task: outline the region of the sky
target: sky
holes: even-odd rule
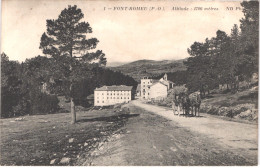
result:
[[[89,37],[95,37],[100,41],[96,49],[102,50],[106,55],[108,62],[129,62],[142,59],[159,60],[165,60],[180,59],[188,57],[187,49],[196,41],[202,42],[207,38],[215,37],[217,30],[221,30],[229,34],[234,24],[240,24],[239,20],[243,17],[242,8],[240,2],[208,1],[185,1],[175,0],[156,1],[150,0],[138,1],[126,0],[122,1],[108,0],[99,1],[81,0],[76,0],[72,1],[68,0],[2,0],[1,53],[5,52],[11,60],[23,61],[27,58],[31,58],[39,55],[43,55],[39,47],[41,35],[46,31],[46,19],[57,19],[61,11],[69,5],[76,5],[81,9],[84,14],[82,21],[88,21],[94,33],[89,34]],[[130,7],[147,7],[148,10],[130,10]],[[173,10],[174,7],[190,8],[188,11],[180,10]],[[219,10],[203,10],[208,7],[216,8]],[[201,11],[195,10],[195,7],[203,7]],[[118,10],[120,7],[127,7],[127,10]],[[227,7],[233,7],[233,10],[227,10]]]

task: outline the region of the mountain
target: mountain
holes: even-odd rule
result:
[[[164,73],[168,73],[173,72],[186,70],[186,68],[184,64],[183,65],[183,61],[187,60],[187,58],[179,60],[164,60],[160,61],[150,60],[140,60],[114,67],[107,67],[110,69],[116,71],[118,71],[126,75],[133,77],[136,81],[140,81],[141,78],[145,76],[147,76],[151,77],[160,75]]]
[[[129,63],[127,62],[107,62],[107,65],[105,66],[110,67],[115,67],[123,65]]]

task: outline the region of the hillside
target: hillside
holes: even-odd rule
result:
[[[164,60],[160,61],[150,60],[140,60],[125,64],[120,66],[114,67],[107,67],[110,69],[115,71],[119,71],[126,75],[128,75],[134,78],[136,81],[140,81],[140,79],[144,76],[157,76],[163,73],[166,73],[179,71],[186,70],[186,68],[184,64],[182,63],[187,59],[183,59],[179,60]]]
[[[128,63],[130,62],[107,62],[106,66],[109,67],[117,67]]]
[[[212,93],[202,100],[200,108],[200,112],[202,113],[206,113],[226,120],[230,120],[238,122],[249,123],[254,123],[254,124],[258,122],[258,86],[255,86],[255,85],[250,88],[245,88],[236,93],[230,93],[232,92],[225,93],[221,92],[216,89],[217,90],[212,90]],[[159,106],[163,106],[167,107],[172,108],[172,104],[173,96],[174,95],[173,90],[171,90],[168,96],[165,100],[151,101],[147,102],[150,104],[154,104]]]

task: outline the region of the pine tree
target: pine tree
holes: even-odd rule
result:
[[[89,67],[93,65],[101,66],[106,64],[106,60],[105,55],[100,49],[95,52],[88,52],[91,50],[95,49],[99,41],[95,38],[91,38],[87,39],[87,34],[92,33],[92,29],[88,23],[83,21],[79,22],[83,19],[84,15],[81,10],[76,6],[69,6],[62,11],[58,17],[58,19],[52,20],[47,20],[47,31],[42,34],[40,45],[40,49],[42,49],[43,53],[54,58],[56,65],[52,70],[56,77],[57,78],[61,79],[65,82],[69,83],[68,92],[68,97],[70,98],[72,119],[72,123],[76,123],[76,119],[75,106],[73,96],[73,84],[77,81],[81,79],[85,76],[89,75]]]

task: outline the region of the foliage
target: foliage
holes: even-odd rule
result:
[[[241,24],[240,25],[241,33],[239,41],[240,43],[240,47],[239,47],[241,54],[239,68],[242,70],[238,71],[244,76],[242,77],[247,78],[255,72],[258,72],[259,54],[259,1],[244,1],[240,4],[243,8],[244,18],[240,19]]]
[[[178,86],[183,85],[187,83],[187,75],[188,75],[186,70],[184,71],[168,72],[167,75],[167,79],[173,82],[174,82],[174,84]],[[166,73],[163,73],[157,76],[154,76],[153,79],[161,79],[164,75]]]
[[[9,61],[9,59],[3,52],[1,55],[1,83],[2,81],[1,90],[1,117],[5,118],[10,117],[20,116],[28,114],[41,114],[52,113],[57,112],[58,108],[58,100],[56,96],[52,95],[46,95],[40,91],[41,82],[45,81],[49,78],[47,78],[48,71],[47,71],[49,59],[45,57],[41,57],[39,56],[31,59],[27,59],[24,63],[20,64],[14,61]]]
[[[74,95],[75,103],[80,105],[87,106],[89,105],[86,97],[94,93],[94,89],[97,87],[100,87],[104,85],[110,86],[113,85],[124,85],[133,86],[135,89],[137,85],[137,82],[131,77],[125,75],[119,72],[115,72],[109,69],[98,67],[97,67],[93,69],[93,76],[90,80],[88,79],[83,79],[83,80],[76,83],[75,86]],[[85,90],[84,91],[84,92],[81,91]]]
[[[19,103],[19,98],[21,94],[21,88],[20,90],[21,85],[21,81],[19,77],[20,67],[18,62],[13,61],[9,61],[9,60],[8,56],[4,53],[2,53],[1,56],[1,117],[8,117],[15,116],[17,115],[13,109],[13,107],[17,106]]]
[[[174,86],[172,90],[173,94],[175,95],[184,94],[182,93],[187,93],[187,88],[186,87],[182,85],[183,86]]]
[[[106,64],[106,60],[105,55],[100,49],[95,52],[88,52],[91,50],[95,49],[99,41],[95,38],[91,38],[87,39],[87,35],[93,31],[88,22],[82,21],[84,15],[81,10],[76,6],[69,6],[62,11],[56,20],[47,20],[47,31],[42,34],[40,45],[40,49],[42,49],[43,53],[52,57],[56,65],[53,69],[52,74],[53,78],[61,80],[69,85],[67,90],[65,90],[65,94],[70,98],[71,103],[72,123],[76,123],[76,116],[73,95],[73,88],[75,88],[75,83],[82,80],[83,77],[92,77],[91,68],[94,66],[101,66]]]
[[[45,114],[56,113],[58,111],[59,107],[58,105],[59,101],[57,97],[58,96],[52,95],[48,95],[45,93],[34,91],[30,93],[31,101],[31,114]]]
[[[234,25],[229,36],[224,32],[220,30],[216,31],[216,36],[210,39],[206,38],[204,42],[195,42],[187,49],[191,57],[184,63],[187,67],[188,80],[186,85],[190,91],[200,91],[205,97],[205,92],[215,88],[220,84],[227,84],[232,91],[236,91],[238,88],[239,81],[251,78],[253,73],[258,73],[258,57],[259,51],[258,47],[259,25],[259,8],[258,1],[245,1],[241,3],[245,17],[241,19],[240,32],[238,26]]]
[[[2,66],[1,65],[2,76],[1,80],[2,84],[1,87],[2,91],[1,108],[2,113],[1,117],[12,117],[26,115],[43,114],[54,113],[59,111],[57,95],[66,96],[66,94],[69,89],[68,81],[54,80],[52,74],[53,68],[57,68],[56,63],[53,58],[49,58],[41,56],[38,56],[27,60],[21,64],[14,61],[9,61],[8,57],[3,53],[1,58]],[[127,85],[136,86],[137,82],[133,78],[126,76],[119,72],[115,72],[108,69],[95,66],[97,67],[92,67],[92,71],[93,75],[91,77],[87,76],[82,76],[82,80],[74,83],[72,90],[72,95],[77,105],[89,106],[87,99],[89,95],[93,94],[95,88],[105,85]],[[50,94],[42,93],[41,89],[43,83],[47,83],[47,89]]]

